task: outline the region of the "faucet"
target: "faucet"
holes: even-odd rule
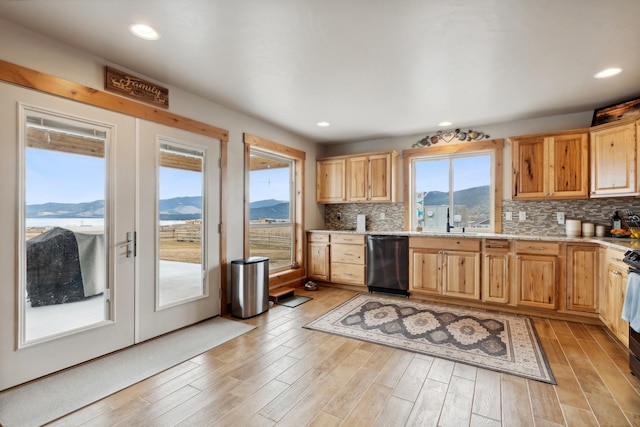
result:
[[[448,206],[447,210],[446,223],[446,232],[449,233],[451,229],[456,228],[450,224],[450,209]]]

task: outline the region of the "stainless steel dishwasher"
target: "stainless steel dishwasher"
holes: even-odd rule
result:
[[[375,292],[384,292],[409,296],[408,287],[408,236],[383,235],[367,235],[367,259],[366,276],[368,289],[370,293]]]

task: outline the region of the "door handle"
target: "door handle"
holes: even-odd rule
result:
[[[130,258],[137,255],[137,246],[136,242],[137,232],[126,232],[126,242],[122,243],[117,246],[119,248],[126,248],[126,258]]]

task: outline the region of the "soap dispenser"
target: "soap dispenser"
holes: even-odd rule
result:
[[[621,229],[622,227],[622,220],[619,214],[619,211],[615,211],[613,217],[611,218],[612,228],[613,229]]]

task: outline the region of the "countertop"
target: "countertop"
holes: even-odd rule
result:
[[[545,241],[570,242],[595,243],[604,246],[622,250],[635,249],[640,249],[640,239],[608,237],[570,237],[559,235],[540,236],[538,235],[520,235],[512,234],[463,232],[449,232],[451,233],[429,231],[425,232],[409,231],[367,231],[361,232],[349,230],[307,230],[307,232],[330,234],[352,234],[375,235],[390,235],[416,237],[436,237],[459,238],[484,238],[495,239],[518,240]]]

